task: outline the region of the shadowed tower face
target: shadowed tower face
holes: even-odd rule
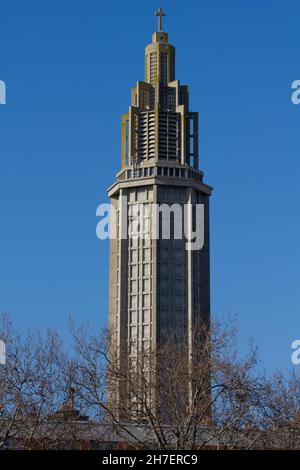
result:
[[[199,320],[209,323],[210,309],[209,213],[209,197],[212,189],[203,182],[203,174],[199,168],[198,141],[198,113],[190,111],[188,87],[180,84],[175,72],[175,48],[169,42],[168,33],[163,32],[163,12],[160,8],[156,14],[158,18],[158,32],[154,33],[151,44],[145,49],[145,81],[139,81],[132,91],[130,111],[122,117],[122,144],[121,167],[115,182],[108,190],[111,203],[116,212],[116,237],[110,241],[110,292],[109,325],[111,336],[115,345],[122,352],[122,359],[138,357],[144,351],[155,348],[173,333],[179,343],[189,336],[192,325]],[[148,225],[151,231],[157,220],[156,236],[134,238],[128,235],[134,215],[133,207],[145,208],[144,220],[148,218],[147,209],[154,204],[169,208],[169,213],[160,214],[155,218],[149,218]],[[185,235],[180,236],[180,228],[184,233],[194,229],[196,205],[203,207],[203,221],[202,225],[204,245],[197,249],[188,250]],[[165,236],[161,224],[169,218],[170,236]],[[188,205],[192,208],[185,220],[180,220],[180,212]]]

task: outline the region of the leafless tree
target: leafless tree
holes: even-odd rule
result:
[[[236,342],[237,330],[234,322],[215,322],[209,327],[197,324],[185,339],[171,332],[157,348],[145,350],[137,343],[129,345],[129,349],[120,352],[106,331],[96,332],[92,327],[71,325],[71,341],[67,353],[58,333],[50,329],[43,335],[39,331],[23,334],[17,333],[8,317],[2,316],[0,320],[0,338],[7,344],[7,364],[0,367],[0,448],[7,448],[13,440],[15,447],[30,449],[90,448],[92,443],[104,446],[116,441],[132,448],[188,450],[192,449],[215,448],[239,449],[270,448],[292,449],[300,448],[300,378],[293,374],[289,377],[279,373],[267,378],[258,357],[256,348],[250,343],[248,352],[244,358],[239,354]]]
[[[106,416],[130,443],[150,448],[169,449],[191,449],[207,447],[236,449],[241,448],[252,448],[256,446],[261,432],[270,426],[269,400],[271,385],[259,368],[256,349],[250,345],[249,353],[243,360],[239,357],[235,343],[236,331],[233,325],[221,326],[221,323],[216,323],[208,328],[204,325],[196,325],[192,334],[193,349],[191,353],[190,339],[177,341],[176,334],[172,335],[154,350],[144,350],[135,344],[136,354],[132,357],[128,351],[119,351],[109,343],[109,338],[105,335],[98,338],[82,329],[73,332],[77,351],[75,380],[77,392],[83,403]],[[107,378],[109,386],[108,391],[106,386]],[[120,361],[120,356],[127,359]]]
[[[7,344],[7,351],[6,364],[0,367],[0,448],[8,448],[12,439],[21,448],[30,449],[37,448],[55,448],[62,439],[62,433],[65,441],[73,440],[70,416],[67,415],[68,410],[66,405],[69,399],[69,392],[67,378],[65,374],[69,360],[64,352],[62,343],[55,331],[49,330],[43,335],[37,331],[21,335],[15,331],[11,322],[7,316],[2,316],[0,320],[0,338]]]
[[[300,378],[294,371],[288,374],[284,374],[281,372],[274,374],[270,381],[272,385],[270,387],[270,393],[268,397],[268,425],[260,436],[260,444],[261,448],[274,448],[286,450],[291,449],[300,449]]]

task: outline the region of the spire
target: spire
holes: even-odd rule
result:
[[[162,18],[166,16],[166,15],[162,8],[161,7],[155,12],[155,16],[158,17],[158,31],[161,32],[163,31],[162,20]]]

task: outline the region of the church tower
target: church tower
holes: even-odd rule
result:
[[[158,31],[154,33],[151,44],[145,49],[145,81],[138,81],[131,95],[131,103],[128,113],[122,116],[122,136],[121,167],[114,184],[107,190],[116,215],[116,236],[110,240],[110,275],[109,330],[116,346],[132,358],[146,350],[158,347],[166,337],[175,332],[178,339],[187,337],[194,323],[200,320],[209,325],[210,313],[210,295],[209,198],[213,189],[203,182],[203,173],[199,168],[198,137],[198,113],[190,111],[189,89],[176,78],[175,47],[169,43],[168,33],[164,32],[162,22],[165,15],[161,7],[156,13],[158,20]],[[128,228],[132,220],[132,208],[138,204],[146,208],[152,205],[163,205],[170,209],[170,237],[163,237],[160,229],[157,237],[141,238],[128,237]],[[174,235],[177,218],[175,207],[183,208],[187,203],[193,208],[188,223],[192,232],[195,222],[195,206],[203,206],[204,244],[197,249],[189,250],[184,235],[180,238]]]

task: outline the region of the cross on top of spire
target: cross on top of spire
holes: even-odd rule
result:
[[[166,15],[162,8],[161,7],[155,12],[155,16],[159,17],[158,18],[158,31],[161,32],[163,31],[162,20],[162,18],[166,16]]]

